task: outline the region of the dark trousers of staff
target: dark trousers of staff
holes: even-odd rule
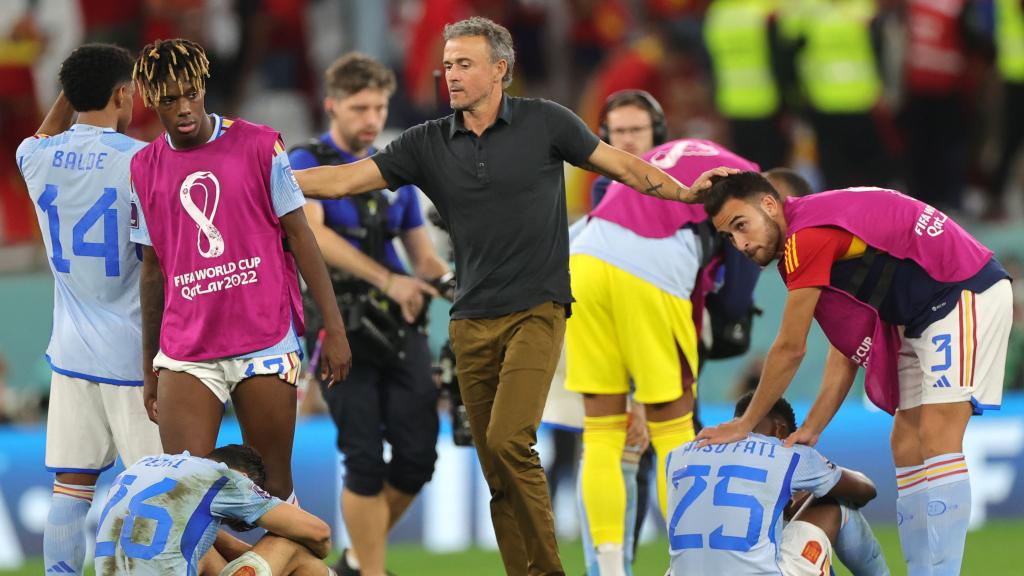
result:
[[[555,534],[551,503],[545,475],[537,453],[533,448],[548,391],[558,360],[564,337],[566,316],[564,304],[547,302],[527,310],[493,318],[451,320],[449,329],[463,401],[466,407],[480,463],[491,493],[491,516],[505,570],[510,576],[563,575]]]

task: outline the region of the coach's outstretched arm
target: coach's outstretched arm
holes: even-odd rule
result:
[[[369,157],[358,161],[346,164],[329,166],[320,166],[293,172],[301,190],[306,197],[320,199],[334,199],[386,188],[388,185],[375,162]]]
[[[585,165],[581,167],[620,182],[643,194],[663,199],[689,203],[699,203],[699,192],[710,187],[710,179],[714,176],[725,176],[739,171],[731,168],[720,167],[706,172],[689,187],[684,185],[664,171],[633,155],[600,141]]]

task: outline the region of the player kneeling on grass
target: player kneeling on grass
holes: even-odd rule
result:
[[[889,575],[879,544],[859,509],[877,495],[874,484],[863,474],[836,466],[814,449],[800,444],[788,449],[781,441],[797,429],[793,409],[785,399],[779,399],[768,413],[744,440],[699,448],[692,441],[670,452],[667,465],[671,575],[701,574],[814,576],[830,573],[833,547],[840,560],[856,575]],[[803,508],[783,526],[784,512],[794,496],[799,500],[804,491],[817,499]],[[754,395],[750,392],[736,404],[735,417],[742,416]]]
[[[204,458],[192,456],[188,453],[152,456],[141,459],[118,476],[108,494],[108,499],[100,518],[95,549],[96,574],[266,576],[275,575],[318,576],[335,574],[321,560],[331,551],[331,531],[322,520],[269,494],[260,487],[266,476],[261,456],[251,446],[229,445],[214,450]],[[259,525],[269,533],[251,547],[221,532],[221,523],[243,531]]]

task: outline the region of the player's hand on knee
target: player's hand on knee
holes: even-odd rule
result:
[[[812,447],[815,446],[818,440],[820,433],[811,429],[806,426],[801,426],[787,437],[784,442],[784,446],[791,447],[796,444],[800,444]]]
[[[343,327],[336,329],[327,329],[321,351],[321,380],[327,380],[329,388],[346,378],[352,365],[352,353]]]
[[[158,376],[154,373],[150,373],[145,376],[144,380],[143,395],[144,405],[149,418],[154,423],[158,423],[157,396]]]

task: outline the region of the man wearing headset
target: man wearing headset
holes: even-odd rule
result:
[[[587,527],[583,538],[590,576],[624,576],[631,573],[630,565],[635,513],[628,504],[632,493],[632,469],[649,441],[656,454],[659,505],[664,515],[665,497],[664,459],[671,450],[694,438],[693,411],[698,363],[697,334],[691,297],[699,296],[698,273],[705,264],[699,227],[707,214],[661,201],[648,202],[641,194],[621,184],[612,184],[570,244],[570,275],[576,302],[566,330],[566,390],[584,394],[583,455],[580,477],[580,495]],[[666,135],[664,116],[658,103],[646,92],[631,90],[612,94],[605,105],[601,136],[671,173],[682,182],[695,180],[703,167],[728,166],[743,170],[758,170],[756,165],[709,141],[687,139],[661,143]],[[627,412],[627,396],[634,407]]]
[[[606,143],[637,156],[641,156],[649,150],[665,142],[667,138],[667,129],[664,112],[657,100],[647,92],[642,90],[623,90],[610,94],[602,109],[599,135]],[[613,180],[601,175],[595,181],[592,188],[592,207],[596,208]]]

